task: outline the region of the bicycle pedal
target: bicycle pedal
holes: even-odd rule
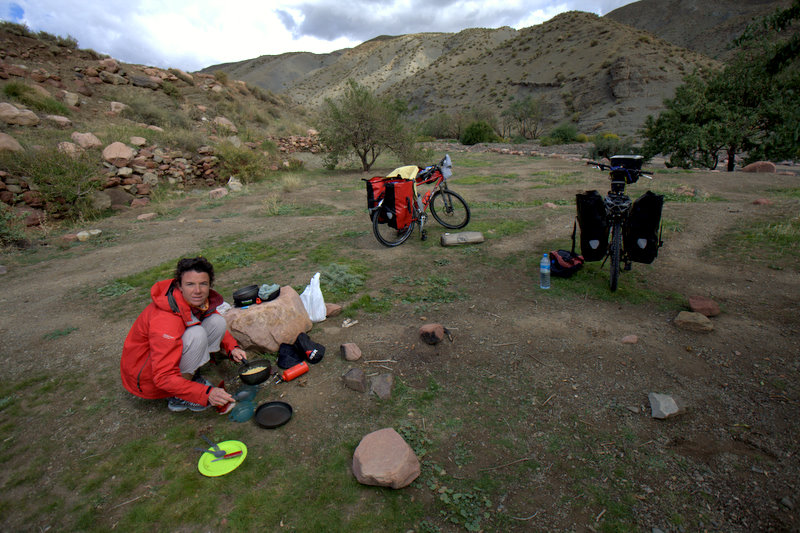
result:
[[[630,271],[632,267],[632,265],[630,262],[626,262],[623,269],[625,271]]]
[[[423,241],[427,240],[428,235],[427,234],[427,230],[423,230],[421,233],[421,240]]]

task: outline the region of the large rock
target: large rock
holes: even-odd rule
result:
[[[230,131],[234,133],[238,133],[238,130],[232,121],[222,116],[218,116],[214,118],[213,122],[216,126],[221,127]]]
[[[161,83],[148,76],[141,76],[131,75],[129,77],[130,81],[134,86],[152,89],[155,90],[161,87]]]
[[[69,118],[59,115],[45,115],[44,119],[57,127],[63,128],[67,128],[72,126],[72,122]]]
[[[355,477],[361,483],[367,485],[390,487],[396,489],[406,487],[420,475],[420,462],[407,442],[393,428],[384,428],[364,436],[354,452],[352,469]]]
[[[73,142],[85,149],[98,148],[103,144],[93,133],[89,132],[84,133],[78,132],[74,132],[70,135]]]
[[[278,352],[281,343],[293,344],[300,333],[309,331],[313,325],[297,292],[291,286],[285,286],[280,289],[280,296],[272,301],[251,306],[247,309],[233,308],[224,315],[230,331],[244,349],[258,349],[270,352]]]
[[[5,133],[0,132],[0,152],[9,151],[14,152],[18,152],[23,151],[23,148],[15,138]]]
[[[127,166],[135,155],[135,151],[123,143],[118,141],[109,145],[104,149],[102,154],[104,159],[111,164],[119,168]]]
[[[130,193],[121,187],[111,187],[103,191],[111,198],[111,207],[126,207],[130,206],[135,197]]]
[[[775,173],[777,169],[775,164],[769,161],[756,161],[745,166],[742,171],[746,172],[763,173]]]
[[[109,194],[104,191],[97,190],[92,192],[89,196],[91,202],[92,208],[98,211],[103,211],[110,208],[112,205],[112,200]]]
[[[8,124],[27,126],[33,126],[39,124],[39,119],[37,115],[31,111],[26,109],[19,109],[13,105],[3,101],[0,105],[0,120],[1,120]]]
[[[709,318],[700,313],[694,312],[681,311],[674,320],[675,325],[682,329],[698,332],[709,332],[714,330],[713,325]]]

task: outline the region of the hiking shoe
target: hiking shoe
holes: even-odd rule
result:
[[[188,409],[194,412],[200,412],[206,409],[208,407],[198,404],[194,403],[175,397],[171,397],[168,401],[168,407],[170,411],[176,412],[180,412],[184,411]]]

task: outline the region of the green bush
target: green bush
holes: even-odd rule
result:
[[[46,211],[54,217],[74,220],[93,217],[97,214],[92,205],[91,194],[100,187],[101,182],[97,179],[99,168],[95,160],[96,154],[85,153],[73,156],[62,153],[55,148],[32,151],[5,153],[0,156],[0,168],[12,174],[23,176],[38,188],[46,203]]]
[[[606,133],[595,136],[594,142],[589,154],[592,159],[596,159],[616,155],[632,153],[636,151],[631,140],[627,139],[622,139],[614,133]]]
[[[0,202],[0,247],[17,245],[25,240],[25,235],[23,231],[23,225],[22,221],[23,217],[14,212],[12,208],[4,203]]]
[[[468,145],[472,145],[480,143],[498,142],[499,138],[492,127],[486,121],[477,121],[479,122],[474,122],[467,126],[460,139],[461,144]]]
[[[566,144],[575,142],[578,134],[576,125],[569,123],[565,123],[557,126],[552,129],[548,137],[553,141],[552,144]]]
[[[226,142],[219,144],[216,148],[216,154],[219,159],[220,178],[226,179],[230,176],[235,176],[239,178],[242,183],[252,183],[260,180],[266,176],[266,171],[272,163],[263,153],[252,150],[246,147],[237,147],[230,143]]]
[[[62,103],[50,97],[45,96],[26,84],[19,82],[13,81],[6,84],[3,88],[3,94],[9,98],[18,102],[32,109],[50,114],[67,115],[71,114],[69,108]]]

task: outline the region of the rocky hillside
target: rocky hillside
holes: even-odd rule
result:
[[[664,98],[670,97],[688,72],[718,66],[716,58],[725,59],[727,43],[753,19],[786,4],[789,0],[758,0],[751,2],[721,0],[710,7],[696,0],[644,0],[627,5],[602,18],[583,12],[564,13],[540,25],[517,30],[510,28],[465,30],[458,33],[422,33],[372,39],[356,47],[327,54],[285,54],[208,67],[204,72],[221,70],[259,86],[283,93],[299,104],[314,110],[327,98],[339,96],[349,77],[377,91],[409,100],[418,120],[440,111],[451,113],[478,106],[494,110],[498,116],[515,98],[531,95],[546,100],[550,124],[575,120],[582,132],[610,131],[623,134],[635,134],[648,114],[658,114]]]
[[[714,59],[724,60],[734,53],[731,43],[751,21],[773,13],[776,9],[788,7],[792,0],[716,0],[712,2],[697,0],[642,0],[621,7],[607,14],[606,17],[647,31],[673,44],[693,50]]]
[[[166,184],[172,189],[226,185],[232,173],[226,162],[252,163],[248,168],[263,175],[298,163],[292,155],[295,151],[317,151],[318,143],[303,112],[269,91],[227,77],[125,64],[90,50],[77,50],[69,40],[33,34],[21,26],[3,22],[0,26],[0,160],[0,201],[25,216],[27,225],[36,225],[46,218],[75,217],[78,211],[69,205],[91,193],[89,209],[98,211],[147,205],[150,194]],[[69,188],[83,191],[68,199],[47,164],[77,182]],[[244,182],[261,176],[240,176]],[[72,159],[77,161],[75,170],[68,168]]]

